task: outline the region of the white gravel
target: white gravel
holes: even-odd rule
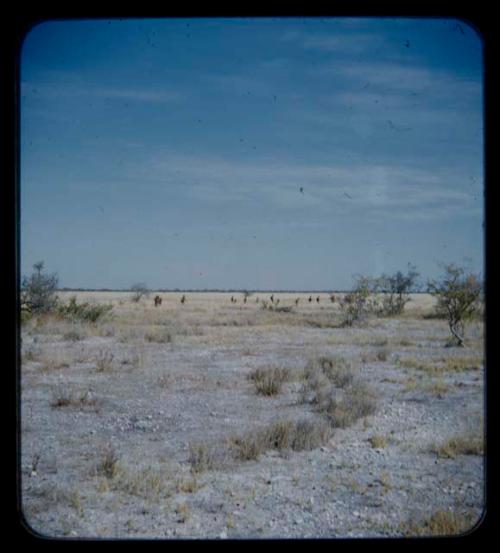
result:
[[[294,314],[287,314],[280,325],[249,301],[248,310],[224,305],[214,312],[214,299],[196,302],[188,297],[185,310],[172,313],[173,340],[165,343],[148,342],[140,337],[122,341],[121,311],[117,306],[113,336],[88,335],[75,342],[64,339],[64,332],[50,334],[30,327],[23,330],[21,460],[24,515],[34,531],[47,536],[222,539],[241,538],[296,538],[400,536],[406,523],[421,522],[440,509],[469,514],[479,520],[484,504],[484,467],[481,455],[438,456],[431,447],[481,427],[484,405],[483,367],[431,377],[422,370],[401,367],[401,359],[412,358],[434,363],[446,357],[481,357],[481,341],[468,349],[446,348],[447,331],[444,322],[407,317],[400,320],[376,320],[361,329],[319,328],[290,323]],[[329,442],[313,451],[286,452],[268,451],[255,461],[226,460],[220,467],[192,476],[188,460],[190,444],[204,443],[223,454],[227,437],[262,428],[278,419],[323,418],[311,405],[298,402],[301,383],[298,379],[285,383],[283,393],[271,398],[257,395],[247,376],[254,367],[283,366],[299,373],[311,359],[323,355],[341,356],[352,363],[358,377],[377,392],[377,412],[345,429],[335,428]],[[95,471],[107,446],[114,448],[121,473],[110,479]],[[72,390],[84,403],[55,409],[51,404],[57,391]],[[95,371],[95,358],[102,350],[113,353],[112,365],[102,372]],[[43,354],[55,360],[58,355],[67,356],[68,366],[42,366]],[[375,435],[385,438],[385,445],[376,449],[368,440]],[[374,355],[382,347],[389,352],[386,361],[378,361]],[[159,312],[149,309],[147,322],[154,325]],[[175,335],[175,326],[196,331]],[[383,346],[372,344],[382,336],[389,341]],[[445,388],[440,392],[430,389],[436,382]],[[397,345],[402,336],[409,340],[409,345]],[[471,332],[482,335],[478,325]]]

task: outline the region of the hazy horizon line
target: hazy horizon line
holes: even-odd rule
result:
[[[294,289],[260,289],[256,290],[244,289],[184,289],[177,288],[173,289],[148,289],[148,294],[155,293],[236,293],[247,293],[251,294],[262,293],[321,293],[326,294],[351,292],[353,289],[324,289],[320,290],[314,289],[304,289],[300,290]],[[109,288],[72,288],[65,287],[57,289],[57,292],[120,292],[133,293],[134,290],[126,288],[119,288],[115,289]],[[413,294],[428,293],[424,290],[409,292]]]

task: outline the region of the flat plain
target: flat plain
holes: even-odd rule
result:
[[[484,505],[484,323],[478,320],[468,324],[466,348],[450,347],[447,322],[432,316],[434,299],[426,294],[413,294],[403,314],[397,317],[371,317],[362,324],[342,327],[338,299],[332,303],[327,293],[275,293],[271,304],[269,291],[250,294],[245,303],[243,293],[161,292],[162,304],[155,308],[152,295],[134,303],[129,292],[60,292],[63,303],[76,294],[77,300],[114,306],[97,324],[74,322],[52,316],[32,318],[21,328],[21,485],[23,514],[32,531],[46,536],[96,538],[321,538],[455,535],[470,531],[482,516]]]

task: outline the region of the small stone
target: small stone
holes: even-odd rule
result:
[[[222,539],[227,539],[228,536],[226,531],[222,531],[219,535],[219,538]]]

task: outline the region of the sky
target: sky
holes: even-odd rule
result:
[[[46,21],[32,28],[25,38],[20,56],[20,247],[22,275],[31,273],[32,265],[43,259],[47,273],[58,273],[60,287],[127,289],[138,281],[153,289],[350,290],[355,275],[377,276],[406,269],[408,263],[414,264],[424,280],[443,274],[443,264],[455,263],[483,273],[483,58],[481,37],[465,20],[419,18],[288,18],[185,18]]]

